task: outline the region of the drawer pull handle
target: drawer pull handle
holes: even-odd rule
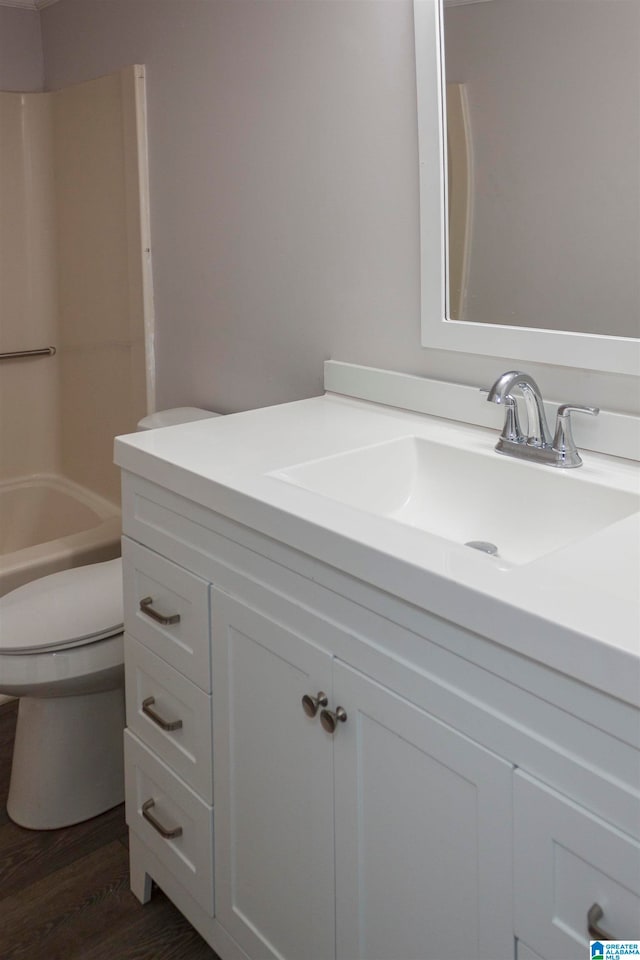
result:
[[[155,702],[155,697],[147,697],[142,704],[142,712],[164,731],[174,731],[182,728],[183,724],[182,720],[178,719],[173,721],[168,721],[162,718],[152,707]]]
[[[328,696],[320,690],[315,698],[307,694],[303,696],[301,702],[306,715],[311,718],[315,717],[318,711],[319,707],[326,707],[328,704]]]
[[[140,610],[155,621],[163,625],[172,625],[180,622],[180,614],[175,614],[167,616],[159,613],[152,608],[153,598],[151,597],[147,597],[140,600]]]
[[[588,930],[591,940],[612,940],[616,939],[613,935],[601,928],[598,924],[604,915],[603,911],[600,905],[596,902],[589,908],[587,916]]]
[[[154,799],[149,799],[142,804],[142,815],[161,836],[166,839],[175,839],[181,836],[183,832],[182,827],[179,826],[172,829],[167,829],[149,812],[155,805]]]
[[[347,714],[343,707],[338,706],[335,712],[323,709],[320,716],[321,724],[326,731],[331,734],[334,734],[337,728],[338,722],[346,722],[347,718]]]

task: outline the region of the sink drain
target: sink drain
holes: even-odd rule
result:
[[[465,545],[484,553],[491,555],[497,555],[498,551],[498,547],[494,544],[490,542],[478,540],[473,540],[465,543]]]

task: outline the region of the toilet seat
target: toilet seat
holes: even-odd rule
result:
[[[123,629],[122,566],[120,558],[113,560],[70,569],[44,577],[26,584],[0,598],[0,655],[18,656],[62,651],[90,644],[121,634]]]

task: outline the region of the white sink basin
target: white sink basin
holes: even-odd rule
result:
[[[583,538],[640,510],[640,495],[584,480],[574,471],[526,463],[491,452],[470,451],[413,436],[409,436],[278,470],[273,476],[340,503],[426,531],[460,544],[483,540],[497,547],[498,556],[509,564],[524,564]]]

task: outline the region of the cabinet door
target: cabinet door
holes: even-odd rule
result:
[[[636,940],[640,929],[640,843],[555,791],[520,770],[516,772],[514,790],[515,903],[516,932],[546,960],[582,960],[588,953],[590,939]],[[607,937],[590,935],[588,914],[596,903],[603,913],[598,925],[607,933]]]
[[[513,957],[511,838],[512,766],[428,714],[345,665],[336,662],[334,677],[334,701],[347,711],[347,719],[334,734],[336,858],[337,960],[505,960]]]
[[[305,716],[300,698],[322,691],[331,696],[331,656],[273,620],[217,590],[212,590],[215,859],[216,917],[251,958],[293,960],[331,960],[335,953],[334,916],[332,743],[316,719]]]

